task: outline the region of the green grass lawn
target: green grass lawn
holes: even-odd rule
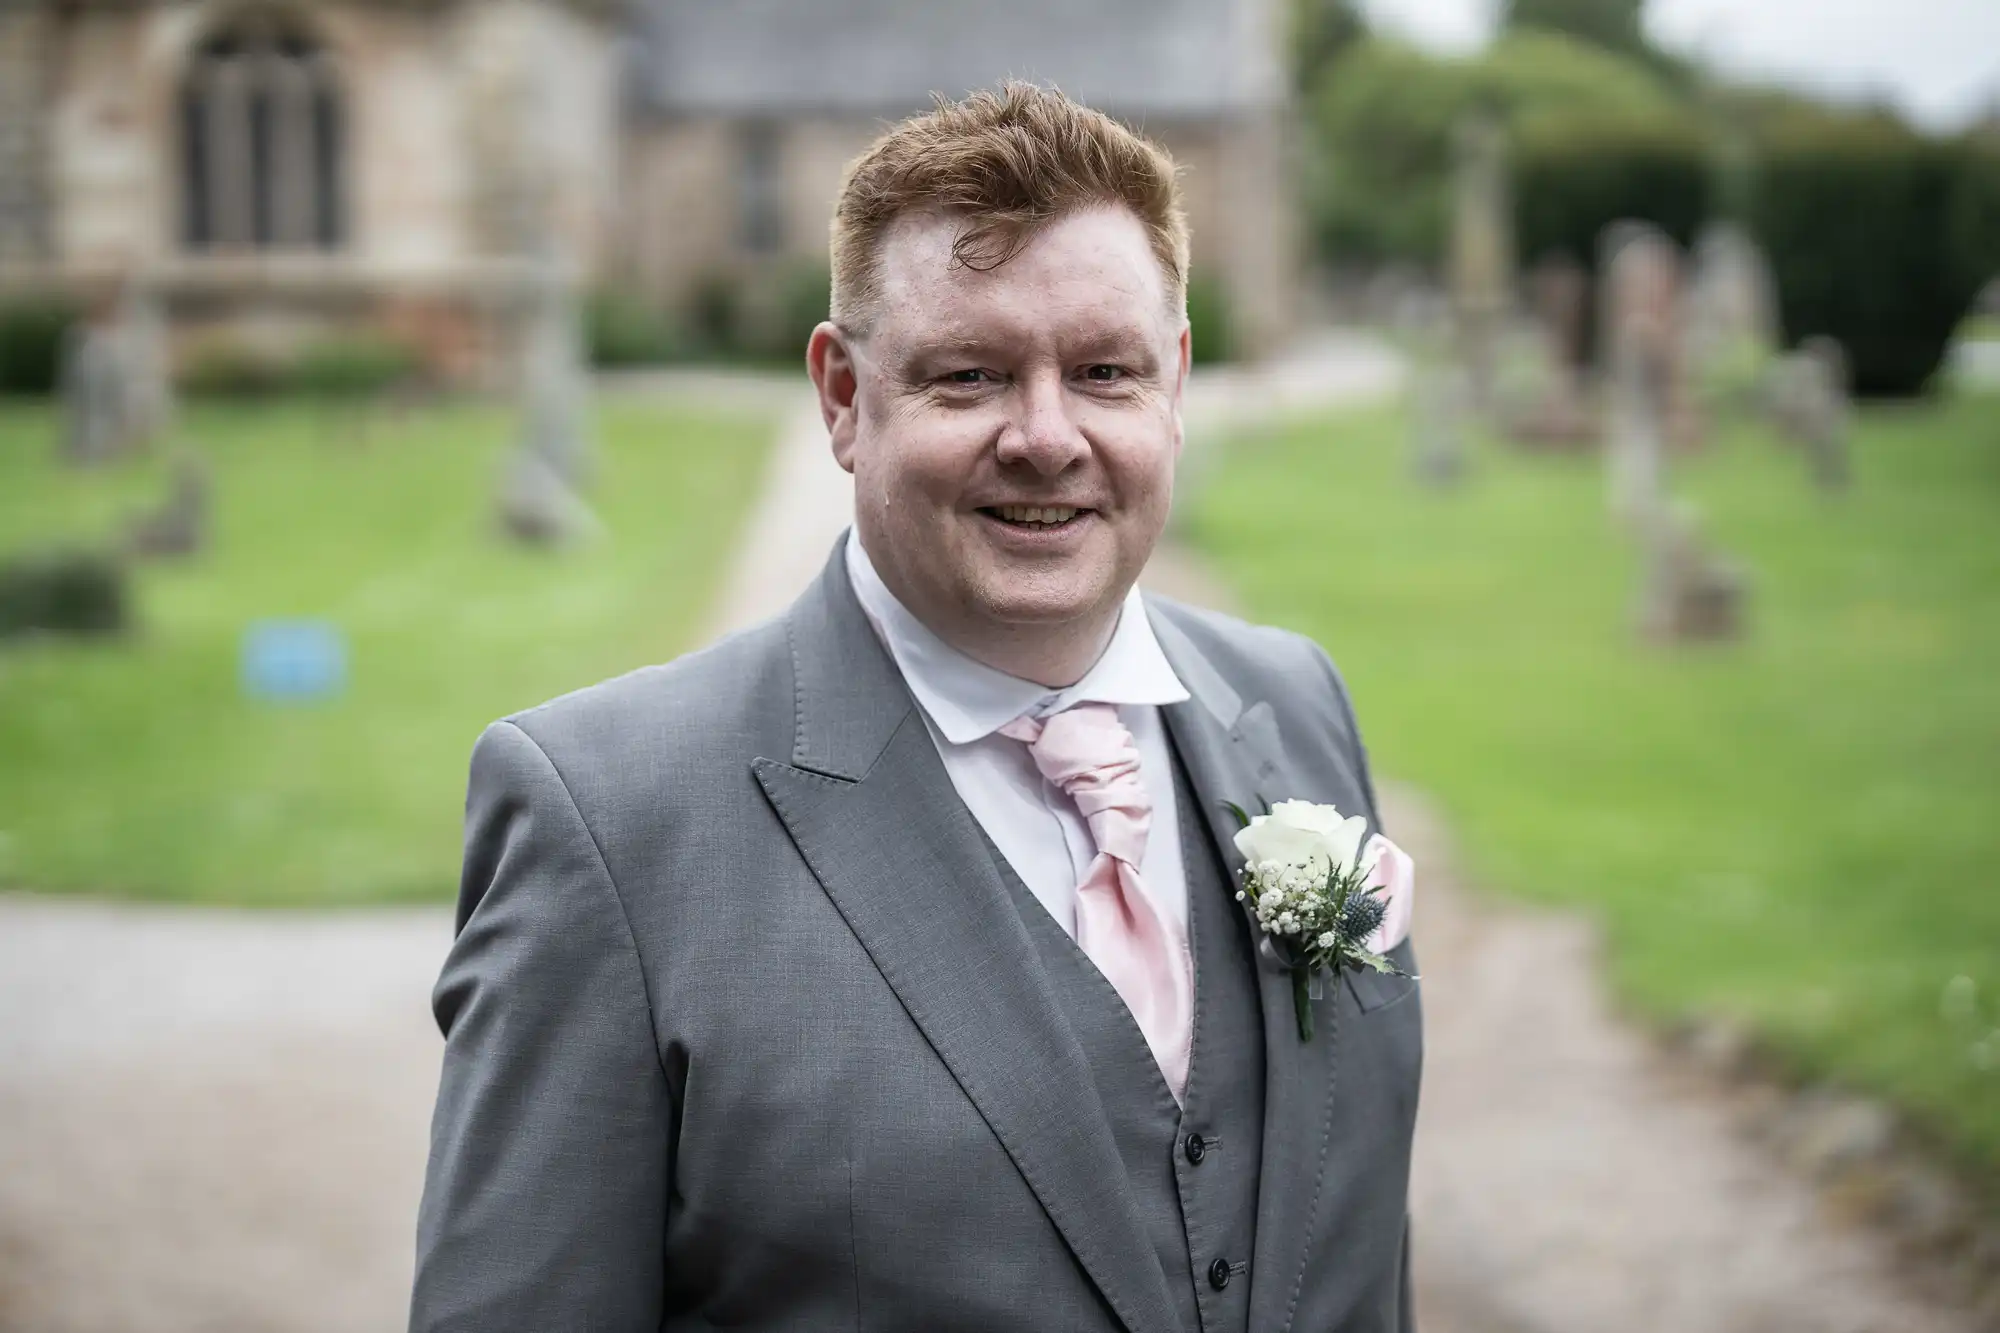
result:
[[[1185,521],[1260,618],[1309,632],[1329,648],[1350,682],[1377,771],[1421,785],[1441,801],[1483,879],[1520,895],[1590,909],[1605,924],[1623,993],[1652,1014],[1720,1013],[1750,1023],[1803,1070],[1888,1093],[1972,1161],[2000,1165],[2000,765],[2000,398],[1868,411],[1857,424],[1854,490],[1834,498],[1813,491],[1803,457],[1744,427],[1677,471],[1676,488],[1701,506],[1713,537],[1751,576],[1748,638],[1731,646],[1644,648],[1630,631],[1637,554],[1607,519],[1597,461],[1481,448],[1469,483],[1453,494],[1424,491],[1409,477],[1404,416],[1392,409],[1315,421],[1236,443],[1195,494]],[[1977,984],[1975,1015],[1944,1002],[1947,982],[1962,975]]]
[[[460,404],[375,420],[302,404],[192,407],[179,427],[214,463],[217,523],[206,555],[144,566],[135,584],[138,631],[124,642],[0,645],[0,885],[171,899],[280,904],[447,898],[456,887],[466,758],[483,723],[558,693],[682,651],[703,613],[759,474],[771,422],[624,400],[599,410],[600,478],[593,497],[608,533],[597,545],[558,554],[519,549],[497,536],[491,499],[516,426],[499,408]],[[0,404],[0,554],[53,541],[100,539],[165,489],[156,461],[101,471],[66,470],[53,462],[54,419],[44,406]],[[325,617],[349,636],[349,686],[340,698],[299,707],[252,702],[238,688],[239,652],[246,625],[267,617]]]

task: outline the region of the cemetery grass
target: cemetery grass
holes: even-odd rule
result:
[[[1706,455],[1676,467],[1675,487],[1701,507],[1712,539],[1748,569],[1749,636],[1734,645],[1649,650],[1629,632],[1637,555],[1605,518],[1601,475],[1592,459],[1475,449],[1470,481],[1457,492],[1426,492],[1410,476],[1405,418],[1395,408],[1317,420],[1237,441],[1206,469],[1183,522],[1260,619],[1304,631],[1327,647],[1348,680],[1377,772],[1418,783],[1442,803],[1483,881],[1519,895],[1588,911],[1603,924],[1620,993],[1657,1021],[1716,1014],[1750,1028],[1799,1077],[1833,1077],[1889,1097],[1989,1182],[2000,1178],[2000,545],[2000,397],[1866,410],[1856,424],[1853,491],[1833,497],[1812,490],[1803,457],[1746,424],[1727,430]]]
[[[632,400],[599,408],[599,478],[591,496],[608,534],[591,546],[558,553],[517,548],[498,536],[492,497],[516,427],[505,411],[458,402],[397,417],[296,403],[195,406],[183,412],[177,434],[199,444],[214,469],[215,523],[205,554],[141,566],[132,588],[137,624],[123,640],[0,643],[0,886],[242,904],[313,904],[448,899],[456,888],[467,756],[484,723],[557,694],[683,651],[704,613],[758,480],[772,423],[752,416],[706,415]],[[55,463],[55,418],[44,406],[0,402],[0,555],[55,544],[108,542],[127,515],[165,493],[165,467],[156,459],[82,472]],[[278,706],[247,700],[237,682],[244,629],[262,618],[325,618],[348,637],[348,687],[324,702]]]

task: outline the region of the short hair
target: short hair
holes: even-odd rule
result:
[[[953,103],[940,96],[932,110],[896,124],[846,167],[831,227],[831,319],[852,333],[866,328],[880,296],[880,252],[883,237],[900,217],[929,209],[965,219],[951,249],[954,262],[982,272],[999,266],[1019,252],[1039,229],[1060,217],[1095,206],[1123,204],[1141,221],[1163,274],[1171,309],[1183,308],[1190,246],[1175,164],[1165,150],[1099,111],[1033,83],[1011,81]]]

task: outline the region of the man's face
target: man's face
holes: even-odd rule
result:
[[[1043,228],[1009,261],[982,273],[954,263],[950,248],[963,223],[937,214],[901,218],[883,240],[879,313],[861,338],[848,340],[827,324],[816,334],[810,360],[828,412],[836,457],[856,478],[856,520],[865,546],[888,586],[916,615],[948,638],[1035,633],[1038,626],[1108,624],[1164,529],[1181,438],[1180,403],[1187,362],[1185,322],[1169,305],[1162,269],[1137,218],[1128,209],[1108,206],[1068,215]],[[852,377],[850,407],[828,385],[840,377],[842,348]]]

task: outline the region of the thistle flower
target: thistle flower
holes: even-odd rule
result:
[[[1358,942],[1367,940],[1381,924],[1386,915],[1387,905],[1377,894],[1358,890],[1349,898],[1341,911],[1339,925],[1341,934],[1351,940]]]

